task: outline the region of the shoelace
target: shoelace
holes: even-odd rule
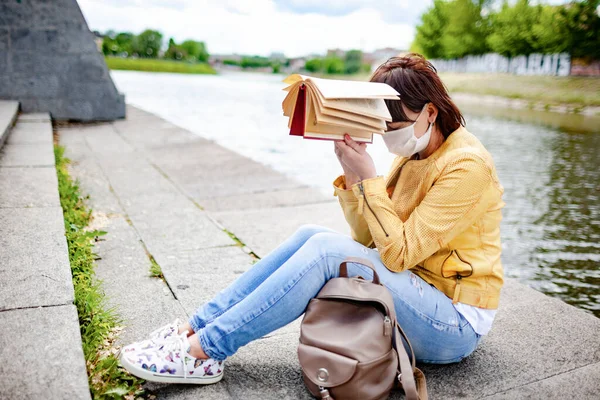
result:
[[[187,379],[188,373],[187,367],[187,363],[185,360],[186,355],[188,355],[187,348],[189,344],[187,337],[188,331],[186,330],[180,334],[176,334],[171,341],[164,345],[161,351],[171,354],[173,360],[175,360],[174,356],[177,351],[180,355],[180,359],[183,364],[184,379]]]
[[[169,334],[171,332],[175,332],[173,333],[177,334],[178,326],[179,326],[181,322],[178,318],[171,324],[169,324],[165,326],[161,327],[150,333],[150,337],[154,339],[158,339],[163,340],[165,335]]]

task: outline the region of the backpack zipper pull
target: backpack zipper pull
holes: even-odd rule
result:
[[[320,393],[322,397],[320,398],[323,400],[334,400],[334,398],[330,395],[328,390],[322,386],[319,385],[318,388],[319,386]]]
[[[392,327],[391,320],[387,314],[384,318],[384,336],[389,336],[391,335]]]

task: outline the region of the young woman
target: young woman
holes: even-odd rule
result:
[[[218,382],[223,376],[224,360],[244,345],[290,323],[303,314],[308,303],[329,279],[339,276],[339,265],[346,256],[366,257],[374,264],[381,280],[393,295],[398,322],[410,339],[417,362],[444,364],[458,362],[473,352],[490,328],[498,306],[503,277],[501,259],[500,227],[503,189],[498,180],[492,157],[477,138],[465,129],[463,116],[449,96],[434,67],[420,55],[410,54],[403,57],[392,57],[374,72],[371,81],[388,83],[400,93],[400,100],[385,100],[393,119],[383,137],[388,150],[397,155],[386,179],[377,173],[365,146],[348,138],[334,142],[336,154],[344,171],[332,184],[352,233],[348,236],[318,225],[306,224],[199,309],[186,323],[175,321],[151,333],[149,338],[122,348],[121,362],[129,372],[150,381],[204,384]],[[372,270],[360,264],[348,263],[348,274],[372,279]]]

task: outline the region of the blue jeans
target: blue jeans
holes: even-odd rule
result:
[[[329,279],[339,276],[339,264],[348,256],[367,258],[373,263],[382,283],[388,288],[393,296],[398,322],[409,339],[418,362],[442,364],[458,362],[473,352],[481,339],[468,322],[454,307],[450,298],[409,270],[399,273],[388,270],[381,261],[377,250],[368,248],[348,236],[319,225],[305,224],[276,248],[240,276],[211,300],[201,306],[189,320],[192,329],[197,333],[204,352],[213,359],[223,360],[232,355],[242,346],[292,322],[304,313],[310,299],[314,297]],[[348,276],[359,275],[366,279],[372,279],[372,270],[360,264],[347,262]],[[409,351],[404,340],[403,345]]]

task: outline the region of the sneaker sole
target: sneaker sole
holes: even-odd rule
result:
[[[160,375],[144,369],[140,369],[130,364],[124,357],[120,357],[121,365],[131,374],[148,381],[164,383],[202,384],[210,384],[219,382],[223,377],[223,369],[220,374],[212,376],[193,377],[191,376],[186,378],[179,376]]]

